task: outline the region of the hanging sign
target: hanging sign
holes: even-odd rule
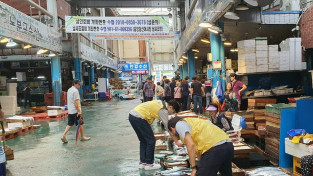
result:
[[[214,61],[213,64],[213,69],[216,70],[221,70],[222,68],[222,66],[221,61]]]
[[[149,70],[149,63],[143,63],[137,64],[139,63],[135,63],[129,64],[131,63],[125,63],[127,64],[122,67],[122,71],[144,71]]]
[[[95,17],[73,16],[65,16],[66,24],[66,33],[91,33],[91,38],[96,39],[135,39],[137,40],[142,39],[174,39],[174,33],[170,33],[169,18],[165,16],[139,17]]]
[[[14,40],[18,40],[29,44],[37,46],[57,52],[62,52],[61,39],[61,34],[54,28],[48,26],[19,11],[4,3],[0,1],[0,35],[6,37],[10,38]]]

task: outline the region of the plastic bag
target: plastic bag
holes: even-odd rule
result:
[[[242,128],[243,129],[247,129],[247,125],[245,121],[245,117],[241,117],[240,121],[240,125]]]
[[[292,137],[305,134],[307,132],[303,129],[293,129],[291,130],[290,130],[286,133],[291,137]]]

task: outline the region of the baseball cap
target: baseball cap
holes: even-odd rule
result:
[[[77,84],[81,85],[81,81],[77,79],[74,79],[73,81],[73,85]]]

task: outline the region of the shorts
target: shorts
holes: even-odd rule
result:
[[[68,126],[73,126],[75,123],[76,127],[78,125],[78,121],[80,118],[81,117],[77,117],[77,113],[73,114],[68,114]]]
[[[241,100],[237,100],[239,106],[240,104],[241,106]]]

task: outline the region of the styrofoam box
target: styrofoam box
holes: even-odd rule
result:
[[[303,70],[307,69],[307,62],[302,62],[302,70]]]
[[[238,65],[239,67],[243,66],[247,66],[251,65],[252,66],[256,66],[256,60],[238,60]]]
[[[309,145],[304,144],[300,143],[298,144],[292,143],[292,142],[289,138],[285,138],[285,151],[286,153],[299,158],[304,157],[302,156],[312,155],[313,153],[310,153],[308,149],[309,149]]]
[[[278,45],[268,45],[268,50],[271,51],[277,51],[278,53]]]
[[[267,46],[268,42],[267,44],[267,40],[256,40],[256,45],[255,43],[256,46],[260,45],[264,45]]]
[[[280,71],[279,68],[269,68],[269,72]]]
[[[268,65],[258,65],[257,68],[257,72],[268,72]]]
[[[257,60],[257,66],[260,65],[267,65],[268,63],[268,58],[257,58],[256,62]]]
[[[268,45],[256,45],[256,51],[268,51]]]
[[[243,67],[238,67],[238,72],[241,73],[255,73],[256,71],[256,66],[245,66]]]
[[[255,40],[241,40],[243,41],[238,41],[237,43],[237,47],[240,48],[248,47],[255,46]]]
[[[5,115],[14,115],[16,114],[17,104],[17,100],[16,96],[0,96],[0,100],[2,107],[2,109]]]
[[[279,70],[280,66],[279,62],[278,64],[269,64],[269,69],[275,69]]]
[[[256,57],[259,58],[265,58],[266,57],[267,59],[268,55],[268,51],[258,51],[257,49],[256,53]]]
[[[256,55],[254,54],[248,54],[244,55],[238,55],[238,60],[256,60]]]
[[[253,48],[249,49],[238,49],[238,55],[254,54],[255,54],[255,48],[251,49]]]
[[[61,114],[62,112],[62,110],[48,110],[48,116],[56,116]]]
[[[270,59],[271,58],[274,58],[279,57],[279,52],[277,51],[269,51],[268,55]]]
[[[280,65],[279,70],[281,71],[285,71],[289,70],[289,65]]]
[[[24,128],[30,126],[30,121],[26,121],[24,122],[20,122],[8,123],[8,127],[9,129],[20,128]]]

